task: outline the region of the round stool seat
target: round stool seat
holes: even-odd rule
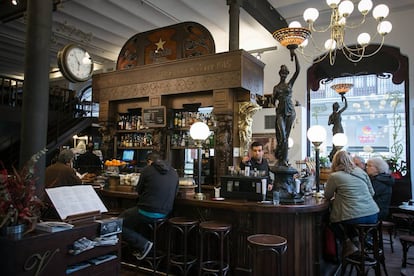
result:
[[[174,218],[170,218],[169,221],[170,224],[179,225],[183,225],[189,226],[198,224],[199,221],[197,220],[184,217],[172,217]]]
[[[275,254],[276,259],[277,275],[282,276],[281,259],[282,254],[286,251],[287,247],[287,239],[283,237],[277,235],[267,234],[255,234],[247,237],[248,245],[252,252],[252,271],[253,275],[257,275],[261,274],[260,269],[264,265],[259,263],[261,259],[263,263],[263,258],[259,258],[259,254],[262,252],[269,252]]]
[[[414,216],[406,213],[393,213],[392,216],[393,218],[406,219],[413,219],[414,217]]]
[[[267,234],[255,234],[257,235],[252,235],[247,238],[248,242],[249,242],[254,245],[264,246],[269,247],[280,247],[287,244],[287,240],[284,238],[280,236]]]
[[[401,235],[400,237],[400,241],[401,240],[408,242],[414,243],[414,235]]]
[[[212,231],[218,231],[222,232],[223,231],[227,231],[231,229],[231,224],[226,223],[217,221],[205,221],[207,222],[202,222],[199,227],[205,230]]]

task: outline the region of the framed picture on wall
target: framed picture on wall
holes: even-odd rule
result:
[[[270,166],[272,166],[276,165],[276,159],[274,153],[275,153],[276,145],[276,139],[275,134],[274,134],[257,133],[252,135],[252,142],[256,142],[255,141],[259,142],[263,144],[264,156],[268,161]]]

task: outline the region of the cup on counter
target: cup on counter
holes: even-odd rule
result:
[[[244,175],[246,176],[250,176],[250,167],[246,166],[244,170]]]
[[[408,206],[409,205],[408,202],[402,202],[403,207],[404,206]]]
[[[228,174],[230,175],[234,175],[235,174],[235,170],[234,166],[228,166]]]
[[[220,191],[221,187],[214,187],[214,196],[215,198],[219,198],[220,196]]]
[[[279,205],[280,203],[280,192],[278,191],[273,191],[273,205]]]

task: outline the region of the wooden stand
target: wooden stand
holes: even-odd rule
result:
[[[15,239],[11,237],[0,237],[0,266],[2,271],[2,275],[66,275],[66,271],[69,266],[81,263],[108,254],[112,254],[118,257],[97,265],[92,264],[89,266],[68,275],[107,275],[109,276],[118,275],[120,270],[120,241],[115,245],[109,246],[95,247],[76,255],[69,254],[69,249],[74,243],[78,239],[85,237],[91,240],[98,236],[100,224],[94,222],[76,226],[72,229],[54,233],[50,233],[38,231],[29,234],[20,239]]]

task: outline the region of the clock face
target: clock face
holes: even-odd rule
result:
[[[73,82],[80,82],[88,80],[91,76],[93,71],[93,62],[87,51],[80,47],[72,44],[66,46],[58,55],[58,60],[59,66],[63,75],[69,80]]]

